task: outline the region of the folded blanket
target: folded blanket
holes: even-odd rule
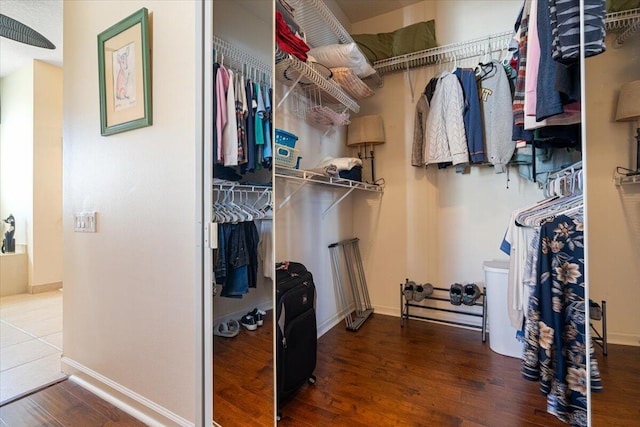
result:
[[[325,166],[312,169],[309,171],[313,172],[327,176],[333,177],[337,177],[339,174],[339,172],[336,166],[332,164],[330,164]]]
[[[331,165],[335,165],[338,171],[346,170],[350,170],[356,166],[362,166],[362,160],[358,158],[335,158],[327,157],[320,162],[317,166],[317,168],[322,168]]]

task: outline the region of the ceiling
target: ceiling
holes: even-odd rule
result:
[[[48,39],[56,46],[55,51],[31,46],[8,39],[0,36],[0,77],[3,77],[18,69],[33,59],[37,59],[50,64],[62,67],[63,37],[63,0],[0,0],[0,13],[10,17],[34,29]],[[336,4],[341,8],[351,23],[357,22],[422,1],[423,0],[335,0]]]
[[[33,59],[37,59],[47,63],[62,67],[63,15],[62,0],[0,0],[0,13],[18,21],[30,27],[44,36],[55,45],[56,49],[52,50],[35,47],[5,38],[0,36],[0,77],[3,77],[18,69]]]
[[[335,1],[345,14],[351,23],[358,22],[369,18],[414,4],[424,0],[335,0]]]

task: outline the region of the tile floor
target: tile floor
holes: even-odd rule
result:
[[[60,359],[62,352],[62,308],[63,292],[59,290],[37,294],[20,294],[0,298],[0,406],[33,390],[57,381],[65,377],[60,371]]]

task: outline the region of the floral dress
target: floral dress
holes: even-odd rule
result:
[[[526,322],[526,340],[521,372],[526,380],[540,381],[541,390],[547,397],[547,410],[566,423],[577,426],[587,426],[587,407],[586,330],[588,319],[585,314],[584,285],[584,236],[582,219],[576,219],[566,216],[560,216],[549,220],[541,226],[536,275],[537,282],[530,298]],[[589,345],[591,365],[591,391],[601,391],[601,383],[593,346]]]

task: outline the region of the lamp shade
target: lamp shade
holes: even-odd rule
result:
[[[382,117],[379,115],[368,115],[352,118],[348,128],[347,145],[350,146],[382,144],[385,143],[385,137]]]
[[[621,87],[617,107],[615,121],[631,121],[640,118],[640,80],[630,82],[626,83]]]

